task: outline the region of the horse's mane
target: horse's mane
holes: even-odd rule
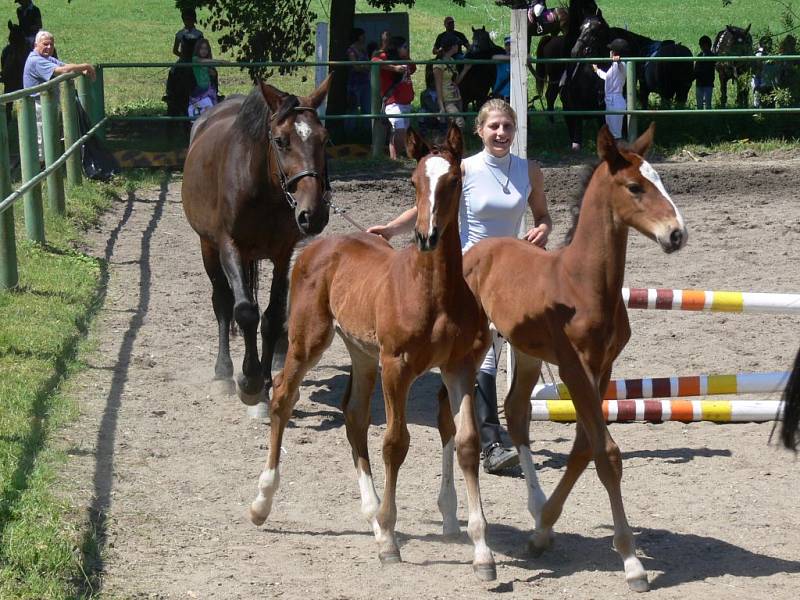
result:
[[[269,128],[269,122],[273,118],[277,121],[284,119],[295,107],[299,106],[299,99],[294,95],[285,93],[281,104],[274,116],[266,102],[259,87],[256,87],[245,99],[234,122],[234,127],[248,137],[256,141],[266,141]]]
[[[573,240],[578,224],[583,198],[588,187],[589,183],[597,169],[603,161],[599,161],[593,165],[587,165],[581,170],[579,188],[569,208],[570,213],[572,217],[572,223],[563,240],[563,246],[568,246]]]

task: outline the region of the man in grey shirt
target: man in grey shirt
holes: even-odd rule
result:
[[[94,67],[87,63],[75,64],[62,62],[52,56],[55,48],[53,35],[47,31],[41,30],[35,35],[34,48],[26,60],[23,71],[23,87],[27,88],[45,83],[55,76],[67,73],[81,73],[88,76],[93,80],[97,77]],[[39,93],[33,94],[36,101],[37,134],[39,145],[39,155],[42,159],[42,140],[41,109]],[[58,97],[58,90],[56,86],[55,93]]]

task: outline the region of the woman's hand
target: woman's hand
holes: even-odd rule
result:
[[[365,231],[368,233],[374,234],[384,238],[386,241],[390,241],[394,234],[391,227],[387,225],[379,225],[370,227]]]
[[[549,235],[551,229],[549,224],[543,223],[532,228],[525,234],[524,239],[533,244],[539,247],[544,248],[546,245]]]

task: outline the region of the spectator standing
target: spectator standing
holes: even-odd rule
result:
[[[440,56],[444,49],[443,41],[445,38],[450,39],[455,35],[458,45],[454,58],[459,59],[463,58],[464,53],[460,47],[469,48],[471,43],[462,32],[455,30],[455,24],[453,16],[447,16],[444,20],[445,31],[438,35],[434,43],[432,51],[434,55]]]
[[[369,114],[371,109],[370,80],[369,65],[355,65],[349,68],[347,84],[347,98],[348,114]],[[346,51],[347,61],[366,61],[371,59],[367,53],[364,28],[354,28],[351,33],[350,44]],[[357,129],[363,129],[369,123],[365,120],[348,119],[345,124],[346,132],[351,133]]]
[[[194,47],[198,40],[203,39],[203,33],[195,27],[197,20],[195,9],[182,9],[181,16],[185,27],[176,33],[172,51],[174,55],[183,60],[190,60],[194,52]]]
[[[33,48],[36,34],[42,29],[42,19],[40,9],[34,5],[33,0],[14,0],[19,5],[16,10],[18,22],[23,31],[30,48]]]
[[[80,73],[87,76],[94,80],[96,76],[94,67],[88,63],[75,64],[62,62],[53,56],[55,49],[54,36],[49,32],[41,30],[36,34],[34,41],[34,48],[27,57],[23,71],[23,87],[27,88],[45,83],[55,76],[70,73]],[[36,92],[33,96],[35,101],[37,128],[37,137],[39,148],[40,160],[43,156],[42,143],[42,128],[40,94]],[[57,86],[54,93],[58,94]]]
[[[715,72],[715,62],[711,61],[703,61],[694,63],[694,70],[696,93],[696,103],[698,109],[710,109],[712,100]],[[707,35],[703,35],[699,40],[700,51],[698,57],[704,57],[715,56],[711,50],[712,41]]]
[[[482,151],[461,161],[463,183],[459,211],[459,226],[462,252],[466,252],[469,248],[483,239],[493,237],[517,237],[528,206],[532,212],[534,226],[522,237],[525,241],[544,248],[553,225],[545,196],[542,171],[536,163],[510,153],[517,126],[516,114],[509,104],[499,99],[491,99],[482,106],[476,119],[476,132],[483,144]],[[502,341],[494,331],[490,347],[477,375],[475,398],[475,408],[480,438],[484,472],[495,474],[517,464],[519,460],[516,449],[503,446],[498,413],[496,382],[497,364]],[[371,227],[367,230],[388,240],[395,235],[411,231],[417,215],[414,206],[387,224]]]
[[[789,91],[792,105],[796,105],[800,97],[800,77],[798,77],[798,66],[796,62],[790,61],[784,61],[779,64],[779,69],[777,81],[777,86]],[[779,45],[779,54],[784,55],[797,55],[797,39],[792,34],[787,34]]]
[[[391,129],[389,140],[389,154],[391,159],[396,160],[405,152],[406,130],[409,125],[409,119],[403,116],[411,111],[411,103],[414,97],[414,91],[410,77],[416,70],[416,66],[412,64],[406,65],[381,65],[380,71],[381,91],[383,111],[387,115],[397,115],[388,117]],[[407,60],[409,56],[409,49],[405,39],[401,37],[392,37],[389,41],[385,50],[372,60],[376,61],[393,60]]]
[[[500,98],[508,102],[510,98],[510,65],[511,35],[504,37],[504,54],[496,54],[491,57],[495,60],[503,60],[504,62],[496,64],[496,76],[495,81],[492,87],[492,93],[495,98]]]
[[[606,110],[626,110],[626,102],[623,92],[626,80],[626,65],[620,60],[622,55],[628,53],[628,46],[625,40],[618,38],[613,40],[608,46],[612,63],[608,70],[604,71],[595,64],[591,65],[594,71],[604,81],[605,101]],[[606,114],[605,120],[611,132],[615,139],[622,139],[623,114],[610,115]]]
[[[459,50],[459,40],[456,35],[451,34],[443,37],[439,42],[441,46],[441,55],[442,63],[434,64],[432,69],[434,78],[437,101],[440,113],[458,113],[463,111],[460,91],[456,83],[458,72],[457,66],[453,58]],[[457,116],[452,118],[460,129],[464,129],[465,123],[462,116]]]

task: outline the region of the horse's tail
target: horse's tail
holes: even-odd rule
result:
[[[783,396],[784,404],[784,414],[781,429],[781,441],[786,448],[796,452],[800,441],[800,349],[799,349]]]
[[[546,64],[542,63],[539,59],[543,58],[546,45],[547,45],[554,36],[548,34],[541,37],[536,50],[536,57],[537,59],[535,67],[536,81],[536,87],[537,95],[541,96],[545,86],[546,78]]]

